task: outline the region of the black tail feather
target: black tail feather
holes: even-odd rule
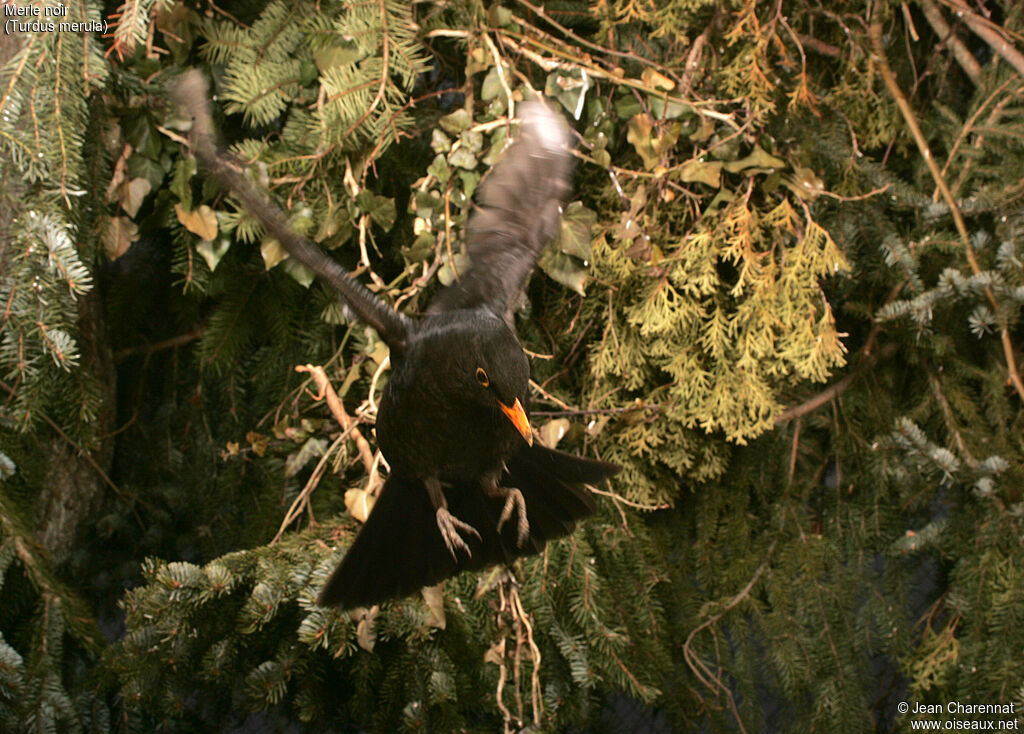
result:
[[[467,483],[445,485],[444,490],[451,514],[474,527],[482,537],[464,536],[473,556],[468,557],[460,551],[454,559],[443,543],[426,490],[419,481],[389,476],[366,523],[321,591],[318,604],[346,609],[409,595],[424,586],[435,584],[464,570],[479,570],[492,564],[509,563],[516,558],[541,552],[547,541],[572,533],[577,521],[595,512],[596,504],[583,482],[595,483],[619,471],[615,465],[565,454],[536,445],[525,448],[509,461],[509,469],[502,479],[502,486],[518,488],[524,496],[530,529],[529,537],[523,547],[518,547],[515,516],[504,524],[499,534],[497,527],[504,504],[503,498],[486,496],[478,485]]]

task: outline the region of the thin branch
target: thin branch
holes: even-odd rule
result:
[[[120,362],[129,357],[138,354],[142,354],[149,355],[156,352],[185,345],[199,338],[203,332],[202,328],[198,328],[191,331],[151,344],[123,348],[114,353],[113,358],[115,362]]]
[[[973,12],[963,0],[944,0],[976,35],[986,42],[993,50],[1015,69],[1020,76],[1024,78],[1024,57],[1004,34],[1002,29]]]
[[[869,36],[880,73],[889,92],[895,101],[922,156],[951,213],[972,273],[979,276],[982,271],[976,257],[964,219],[955,199],[937,164],[907,99],[903,94],[888,62],[883,45],[881,23],[875,22],[869,26]],[[1024,401],[1024,385],[1016,365],[1013,346],[1004,314],[1001,332],[1001,339],[1009,378],[1020,398]],[[983,292],[996,314],[1002,310],[991,287],[985,284]],[[1024,58],[1020,72],[1024,75]]]
[[[919,0],[919,4],[926,19],[943,44],[950,48],[958,64],[976,86],[981,85],[982,70],[980,65],[965,44],[956,36],[951,27],[946,21],[938,7],[934,4],[933,0]]]
[[[764,560],[755,572],[745,587],[728,601],[719,613],[710,616],[690,632],[683,646],[684,657],[691,670],[701,682],[706,687],[713,692],[722,692],[727,696],[741,732],[746,732],[738,713],[732,692],[710,668],[704,663],[693,649],[693,641],[700,632],[713,626],[727,614],[749,596],[757,582],[768,568],[777,541],[773,541],[766,552]]]
[[[318,392],[310,395],[317,401],[325,399],[332,414],[346,433],[350,434],[356,446],[367,473],[372,473],[374,466],[374,456],[368,442],[356,426],[356,422],[349,416],[327,377],[323,367],[308,364],[295,366],[295,372],[308,372],[317,384]]]

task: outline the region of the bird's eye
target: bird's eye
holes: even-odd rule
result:
[[[483,368],[477,368],[475,375],[478,382],[481,385],[485,388],[489,386],[489,379],[487,374]]]

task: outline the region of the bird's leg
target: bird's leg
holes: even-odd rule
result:
[[[503,526],[511,517],[514,511],[518,514],[517,529],[517,547],[523,547],[529,537],[529,525],[524,497],[519,489],[500,486],[498,482],[498,476],[493,475],[484,478],[483,489],[488,496],[506,499],[496,530],[500,533]]]
[[[477,530],[468,524],[451,515],[447,508],[447,502],[440,482],[436,477],[424,481],[431,503],[435,507],[437,524],[443,540],[452,557],[457,560],[456,551],[463,550],[471,559],[472,553],[468,545],[459,532],[470,533],[480,540],[482,539]]]

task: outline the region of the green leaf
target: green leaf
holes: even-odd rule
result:
[[[731,173],[735,173],[749,168],[772,169],[785,167],[787,162],[770,154],[765,151],[759,146],[755,146],[752,152],[747,157],[724,164],[725,170]]]
[[[547,96],[556,98],[569,112],[575,119],[579,120],[583,110],[586,94],[591,85],[590,79],[582,68],[574,67],[568,70],[559,69],[550,73],[546,79],[545,92]]]
[[[444,131],[452,135],[456,135],[468,129],[472,125],[472,120],[468,112],[463,108],[459,108],[448,115],[444,116],[439,120],[439,124]]]
[[[467,198],[471,198],[480,180],[480,174],[475,171],[464,170],[459,172],[459,178],[462,183],[462,190]]]
[[[451,169],[446,159],[444,154],[439,153],[427,169],[428,173],[433,176],[442,183],[447,183],[451,176]]]
[[[212,241],[208,240],[202,240],[195,248],[205,260],[211,272],[215,270],[220,261],[230,248],[231,242],[230,238],[226,237],[220,237]]]
[[[586,294],[584,288],[588,270],[582,261],[553,248],[547,248],[537,263],[540,269],[557,282],[569,288],[582,296]]]
[[[276,238],[268,236],[262,240],[260,249],[265,265],[265,270],[270,270],[289,257],[287,252]]]
[[[309,287],[315,279],[315,273],[309,268],[295,259],[290,257],[282,262],[282,267],[285,272],[297,282],[305,288]]]
[[[501,78],[499,75],[499,70],[497,66],[493,66],[485,76],[481,88],[481,99],[485,101],[489,101],[502,98],[504,95],[504,88],[501,82]]]
[[[446,260],[443,266],[439,269],[437,277],[440,282],[445,286],[451,285],[456,279],[455,273],[457,272],[460,277],[467,272],[470,266],[470,261],[467,255],[461,252],[454,253],[454,261],[455,269],[453,270],[450,261]]]
[[[557,242],[558,249],[562,252],[582,260],[585,266],[592,258],[591,245],[593,229],[597,222],[597,213],[587,208],[580,202],[576,201],[569,204],[562,217],[560,230]]]
[[[356,63],[366,56],[366,51],[354,41],[342,41],[338,45],[320,49],[314,52],[313,56],[317,67],[322,73],[332,68]]]
[[[393,226],[397,216],[394,199],[378,195],[368,190],[362,190],[356,197],[356,202],[362,212],[369,215],[374,222],[385,231],[389,231]]]
[[[674,120],[695,115],[695,110],[691,106],[674,99],[667,99],[658,95],[648,95],[648,102],[652,115],[657,119],[665,119]]]
[[[166,173],[170,166],[169,159],[167,167],[151,159],[141,155],[134,154],[128,159],[127,166],[128,174],[130,178],[144,178],[148,180],[153,190],[160,188]]]
[[[449,163],[454,166],[465,169],[475,169],[477,164],[477,160],[474,154],[464,146],[460,146],[453,151],[448,157]]]
[[[648,114],[642,113],[633,116],[630,120],[627,127],[627,140],[633,144],[637,152],[643,160],[646,169],[651,170],[659,165],[663,155],[674,147],[682,131],[682,125],[677,122],[666,124],[656,124],[653,118]]]
[[[403,254],[406,260],[409,264],[413,264],[421,262],[427,259],[433,251],[436,241],[435,235],[430,232],[424,231],[420,233],[409,247],[403,250]]]
[[[427,219],[431,218],[434,213],[440,212],[443,208],[443,203],[440,197],[435,193],[428,191],[417,191],[414,196],[412,201],[413,205],[413,211],[420,217]]]
[[[450,151],[452,146],[452,142],[450,138],[442,132],[440,128],[435,127],[432,132],[431,143],[431,148],[437,153],[441,153]]]
[[[680,168],[677,174],[682,182],[702,183],[718,189],[721,185],[721,171],[724,163],[717,161],[706,161],[695,159],[687,160]]]
[[[170,187],[171,193],[173,193],[186,209],[192,209],[192,195],[191,180],[197,169],[196,159],[189,156],[182,156],[175,162]]]

